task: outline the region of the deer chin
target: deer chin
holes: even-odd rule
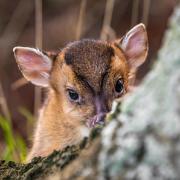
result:
[[[90,129],[86,126],[81,126],[79,130],[80,130],[80,133],[83,138],[85,137],[89,137],[90,131]]]

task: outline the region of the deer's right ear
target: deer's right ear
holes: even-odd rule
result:
[[[34,84],[39,86],[48,87],[49,83],[50,69],[51,71],[52,65],[52,60],[47,56],[40,51],[36,49],[27,47],[15,47],[13,50],[16,61],[22,73],[26,79]]]

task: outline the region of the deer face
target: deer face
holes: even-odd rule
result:
[[[70,44],[57,54],[54,60],[49,56],[34,48],[20,47],[13,48],[16,60],[21,71],[25,78],[33,83],[33,84],[49,88],[53,92],[53,96],[56,97],[58,103],[64,116],[69,117],[69,121],[74,121],[74,123],[81,123],[86,125],[89,127],[93,127],[97,124],[103,123],[106,114],[111,110],[112,102],[126,93],[128,88],[129,74],[139,67],[146,59],[148,46],[147,45],[147,35],[144,26],[140,24],[131,29],[124,37],[111,43],[93,40],[84,40],[75,42]]]

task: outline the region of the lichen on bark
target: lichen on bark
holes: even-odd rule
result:
[[[147,76],[142,83],[132,95],[125,99],[121,107],[121,113],[117,116],[116,121],[122,122],[122,127],[116,130],[116,134],[113,138],[109,139],[109,143],[103,143],[100,159],[101,178],[107,176],[111,179],[140,179],[144,180],[159,179],[180,179],[180,173],[179,171],[180,167],[180,52],[178,47],[180,42],[180,7],[177,7],[170,21],[170,27],[165,36],[163,44],[158,56],[157,62],[151,72]],[[104,134],[102,140],[110,137],[108,127],[101,132]],[[107,153],[113,146],[111,142],[115,141],[116,149],[111,153]]]

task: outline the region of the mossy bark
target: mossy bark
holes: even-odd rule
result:
[[[157,62],[154,67],[141,84],[134,92],[123,101],[122,105],[118,104],[110,122],[106,126],[101,133],[95,132],[96,137],[88,143],[78,146],[69,147],[61,152],[55,152],[46,158],[35,158],[31,163],[23,165],[12,162],[0,162],[0,179],[78,179],[96,179],[100,180],[107,179],[140,179],[144,180],[157,179],[180,179],[180,90],[180,52],[179,48],[180,40],[180,7],[177,7],[170,21],[170,26],[164,38],[163,46],[160,51]]]

